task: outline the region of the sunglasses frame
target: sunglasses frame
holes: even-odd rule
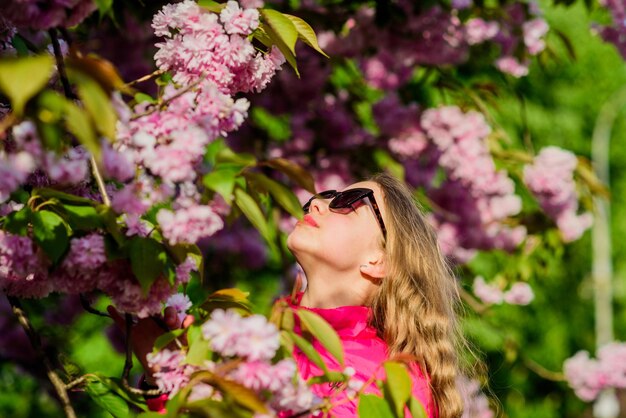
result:
[[[360,200],[364,200],[367,205],[371,208],[375,216],[383,234],[384,239],[386,240],[386,228],[378,205],[374,196],[374,192],[372,189],[364,188],[353,188],[342,192],[334,190],[328,190],[320,192],[312,196],[303,206],[303,212],[308,213],[312,201],[317,198],[324,199],[332,199],[329,203],[329,209],[338,212],[336,209],[347,209],[356,210],[353,205]],[[339,206],[337,199],[353,194],[356,195],[355,196]]]

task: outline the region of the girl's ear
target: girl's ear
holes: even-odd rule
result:
[[[383,253],[381,252],[378,257],[372,260],[368,261],[368,263],[360,266],[360,272],[368,278],[370,279],[374,279],[374,281],[379,282],[385,277],[386,272]]]

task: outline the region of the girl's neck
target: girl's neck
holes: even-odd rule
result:
[[[343,306],[361,306],[366,304],[369,287],[369,283],[360,277],[326,277],[322,278],[307,274],[307,287],[299,304],[305,307],[326,309],[335,308]]]

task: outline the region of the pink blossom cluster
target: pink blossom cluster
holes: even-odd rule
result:
[[[283,412],[294,414],[310,409],[314,405],[315,397],[305,382],[298,374],[295,361],[291,358],[273,359],[279,346],[279,333],[275,326],[267,321],[265,317],[258,315],[242,317],[234,310],[215,309],[201,328],[204,339],[193,344],[207,344],[211,350],[220,356],[203,362],[201,366],[191,366],[185,362],[185,351],[166,349],[148,356],[149,365],[158,371],[154,374],[157,384],[161,390],[169,393],[170,397],[174,395],[184,386],[189,383],[190,376],[197,371],[207,370],[216,373],[223,373],[222,378],[239,383],[255,392],[268,408],[268,416],[275,416]],[[222,400],[222,395],[218,389],[207,383],[200,383],[191,388],[189,400],[193,402],[205,399]],[[175,296],[176,303],[184,307],[188,306],[187,299]],[[236,360],[235,366],[219,367],[232,361]]]
[[[609,388],[623,389],[626,388],[626,343],[620,342],[613,342],[599,348],[597,355],[597,359],[592,359],[587,351],[580,351],[572,357],[565,361],[563,367],[566,379],[579,398],[585,401],[593,401],[602,390]]]
[[[314,401],[314,396],[304,380],[298,375],[295,361],[289,357],[281,360],[274,364],[263,361],[252,361],[241,363],[234,371],[229,374],[230,378],[259,393],[264,394],[266,399],[269,397],[268,405],[271,416],[279,411],[288,411],[296,413],[309,409]]]
[[[19,0],[17,1],[3,2],[2,12],[4,17],[11,22],[18,28],[25,28],[39,30],[44,30],[57,27],[68,27],[73,26],[79,23],[97,9],[96,4],[93,0],[52,0],[44,2],[33,0]]]
[[[47,180],[59,185],[74,185],[84,182],[88,177],[88,153],[81,147],[70,148],[63,153],[57,154],[52,151],[44,151],[34,123],[25,121],[12,128],[11,143],[0,152],[0,202],[6,201],[11,193],[27,182],[29,176],[39,170],[47,175]]]
[[[534,298],[534,293],[531,287],[527,283],[521,282],[517,282],[510,286],[509,290],[505,292],[498,286],[493,284],[487,284],[482,276],[478,276],[474,279],[473,288],[474,293],[484,304],[500,304],[503,302],[514,305],[528,305]]]
[[[592,225],[593,219],[591,213],[578,214],[579,210],[578,198],[579,197],[573,177],[574,172],[578,164],[576,156],[570,152],[554,146],[543,148],[531,164],[524,167],[524,181],[529,189],[537,199],[544,212],[555,221],[564,241],[569,242],[576,240]]]
[[[463,262],[472,255],[462,249],[489,249],[496,248],[511,250],[521,243],[527,234],[523,226],[513,227],[504,224],[507,219],[519,213],[521,209],[521,199],[515,193],[515,185],[504,170],[497,170],[493,159],[489,151],[486,139],[491,131],[482,114],[474,111],[464,112],[455,105],[424,110],[420,121],[431,148],[422,154],[427,158],[435,158],[434,162],[419,163],[419,158],[415,160],[427,170],[427,174],[419,177],[429,196],[441,210],[434,214],[433,222],[438,229],[443,232],[440,238],[443,250]],[[445,172],[445,178],[440,185],[434,184],[432,167],[437,167]]]
[[[167,209],[160,209],[157,215],[157,220],[161,228],[163,236],[167,239],[170,244],[174,245],[178,243],[196,243],[200,238],[209,236],[223,228],[224,224],[221,217],[210,207],[206,205],[194,204],[188,207],[180,207],[175,211],[171,211]]]
[[[46,297],[52,290],[52,285],[48,280],[48,275],[47,270],[48,264],[43,253],[30,238],[14,235],[0,230],[0,288],[10,295],[26,297]]]
[[[266,360],[273,358],[280,344],[278,330],[274,324],[267,322],[266,318],[260,315],[252,315],[248,317],[241,317],[236,311],[216,309],[212,313],[211,318],[202,325],[202,332],[205,339],[209,341],[212,349],[225,357],[239,356],[251,361]]]
[[[178,266],[187,271],[187,277],[182,271],[172,286],[163,278],[158,278],[146,295],[136,280],[128,262],[124,260],[107,261],[103,235],[91,233],[82,237],[75,237],[70,240],[70,248],[60,265],[49,271],[51,263],[41,249],[28,237],[17,236],[0,230],[0,289],[10,296],[42,298],[53,292],[76,294],[99,290],[110,296],[117,307],[124,312],[135,313],[142,318],[162,311],[162,302],[174,293],[179,284],[188,280],[188,272],[198,267],[183,263]]]
[[[192,307],[192,303],[188,296],[184,294],[180,293],[176,293],[168,298],[166,302],[166,307],[171,307],[176,311],[178,322],[178,324],[181,324],[187,315],[187,311]]]
[[[187,85],[201,78],[208,80],[222,92],[228,94],[234,94],[238,92],[261,91],[284,62],[284,58],[275,47],[267,55],[257,51],[246,38],[259,26],[259,12],[253,8],[241,9],[238,3],[232,0],[228,2],[219,15],[204,10],[192,0],[186,0],[180,3],[167,5],[154,17],[153,26],[156,35],[164,37],[164,41],[156,44],[158,50],[155,56],[156,64],[163,70],[172,72],[175,82]]]
[[[495,415],[489,404],[489,400],[485,394],[481,390],[480,383],[474,379],[470,379],[464,376],[460,376],[457,380],[457,386],[463,399],[464,409],[461,418],[493,418]]]
[[[148,365],[155,370],[153,376],[159,389],[164,393],[168,393],[172,398],[176,395],[180,389],[188,383],[191,375],[195,371],[195,367],[183,363],[185,358],[184,353],[179,350],[170,350],[166,348],[155,353],[149,353],[147,356]]]

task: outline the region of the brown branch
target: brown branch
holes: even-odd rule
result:
[[[32,326],[18,298],[8,296],[8,300],[12,308],[13,313],[26,333],[32,346],[40,358],[45,368],[48,378],[52,384],[62,405],[64,411],[67,418],[76,418],[75,412],[71,404],[66,388],[65,384],[55,371],[50,360],[46,355],[43,349],[40,338]]]
[[[178,91],[177,93],[155,105],[151,108],[145,112],[140,114],[134,115],[130,118],[130,122],[146,116],[150,115],[166,105],[170,102],[180,97],[188,92],[192,90],[204,81],[205,77],[201,77],[195,82]]]
[[[129,82],[125,85],[128,87],[150,80],[152,78],[157,77],[165,73],[165,71],[163,70],[156,70],[156,71],[132,81]]]
[[[90,161],[92,169],[92,172],[96,181],[98,188],[102,198],[103,202],[106,206],[111,206],[110,200],[106,191],[106,190],[103,178],[100,172],[95,159],[92,155]]]
[[[112,317],[107,313],[102,312],[92,307],[87,299],[84,294],[81,293],[79,296],[81,304],[84,310],[95,315],[110,318]]]
[[[57,34],[56,29],[50,29],[48,32],[50,36],[59,75],[63,88],[65,96],[70,99],[76,99],[76,97],[72,91],[66,71],[65,65],[59,41]]]
[[[78,386],[87,381],[87,375],[83,376],[82,376],[70,382],[65,385],[65,389],[69,391],[77,386]]]

